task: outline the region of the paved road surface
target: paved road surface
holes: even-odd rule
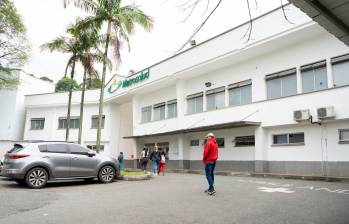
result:
[[[134,182],[119,181],[108,185],[95,183],[87,184],[83,182],[65,183],[50,183],[47,188],[39,190],[27,189],[0,177],[0,224],[17,224],[26,223],[45,224],[54,223],[61,224],[114,223],[132,224],[201,223],[218,223],[289,224],[306,224],[311,223],[322,224],[349,224],[349,183],[293,180],[284,179],[216,176],[217,196],[209,196],[203,193],[206,186],[205,176],[190,174],[169,174],[164,177],[160,176],[148,181]]]

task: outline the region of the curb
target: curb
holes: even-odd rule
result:
[[[269,177],[273,178],[290,179],[312,180],[317,181],[349,181],[349,177],[345,177],[325,176],[305,175],[295,174],[289,174],[269,173],[263,173],[245,172],[241,172],[221,171],[216,171],[215,173],[216,175],[227,176],[249,177]],[[205,174],[204,170],[179,170],[173,169],[175,170],[168,170],[167,172],[174,173],[178,173],[197,174]]]
[[[118,180],[132,181],[136,181],[147,180],[151,179],[152,175],[151,176],[150,172],[147,172],[147,174],[140,176],[118,176],[117,179]]]

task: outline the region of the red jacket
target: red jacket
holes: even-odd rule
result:
[[[218,145],[215,138],[212,138],[208,140],[205,146],[203,154],[203,158],[202,160],[204,164],[206,164],[210,162],[215,162],[218,158]]]

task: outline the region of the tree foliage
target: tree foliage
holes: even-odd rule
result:
[[[79,86],[76,81],[72,79],[67,77],[63,77],[63,78],[59,80],[56,84],[55,88],[55,92],[67,92],[71,90],[78,90],[79,88]]]
[[[18,13],[16,8],[11,0],[1,0],[0,3],[0,70],[7,71],[8,75],[12,69],[17,69],[21,67],[28,58],[29,45],[26,36],[26,30],[21,18],[21,17]]]

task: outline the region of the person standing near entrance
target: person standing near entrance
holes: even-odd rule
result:
[[[157,176],[158,172],[158,165],[160,161],[160,154],[158,150],[158,147],[159,146],[155,145],[155,150],[151,152],[150,156],[150,160],[154,161],[153,162],[153,175],[156,176]]]
[[[163,175],[164,177],[165,170],[166,156],[166,152],[165,154],[164,150],[160,150],[160,162],[158,172],[159,175],[161,171]]]
[[[123,169],[123,167],[124,157],[123,152],[120,152],[118,158],[119,163],[120,167],[120,171],[124,170]]]
[[[141,166],[144,172],[146,172],[148,160],[148,150],[145,148],[143,148],[143,149],[140,156],[141,159],[140,160]]]
[[[210,133],[206,135],[206,143],[204,149],[203,155],[203,159],[202,160],[205,165],[205,172],[209,187],[205,192],[209,194],[210,195],[214,194],[216,192],[214,188],[214,171],[217,159],[218,159],[218,145],[216,141],[216,139],[213,133]]]

